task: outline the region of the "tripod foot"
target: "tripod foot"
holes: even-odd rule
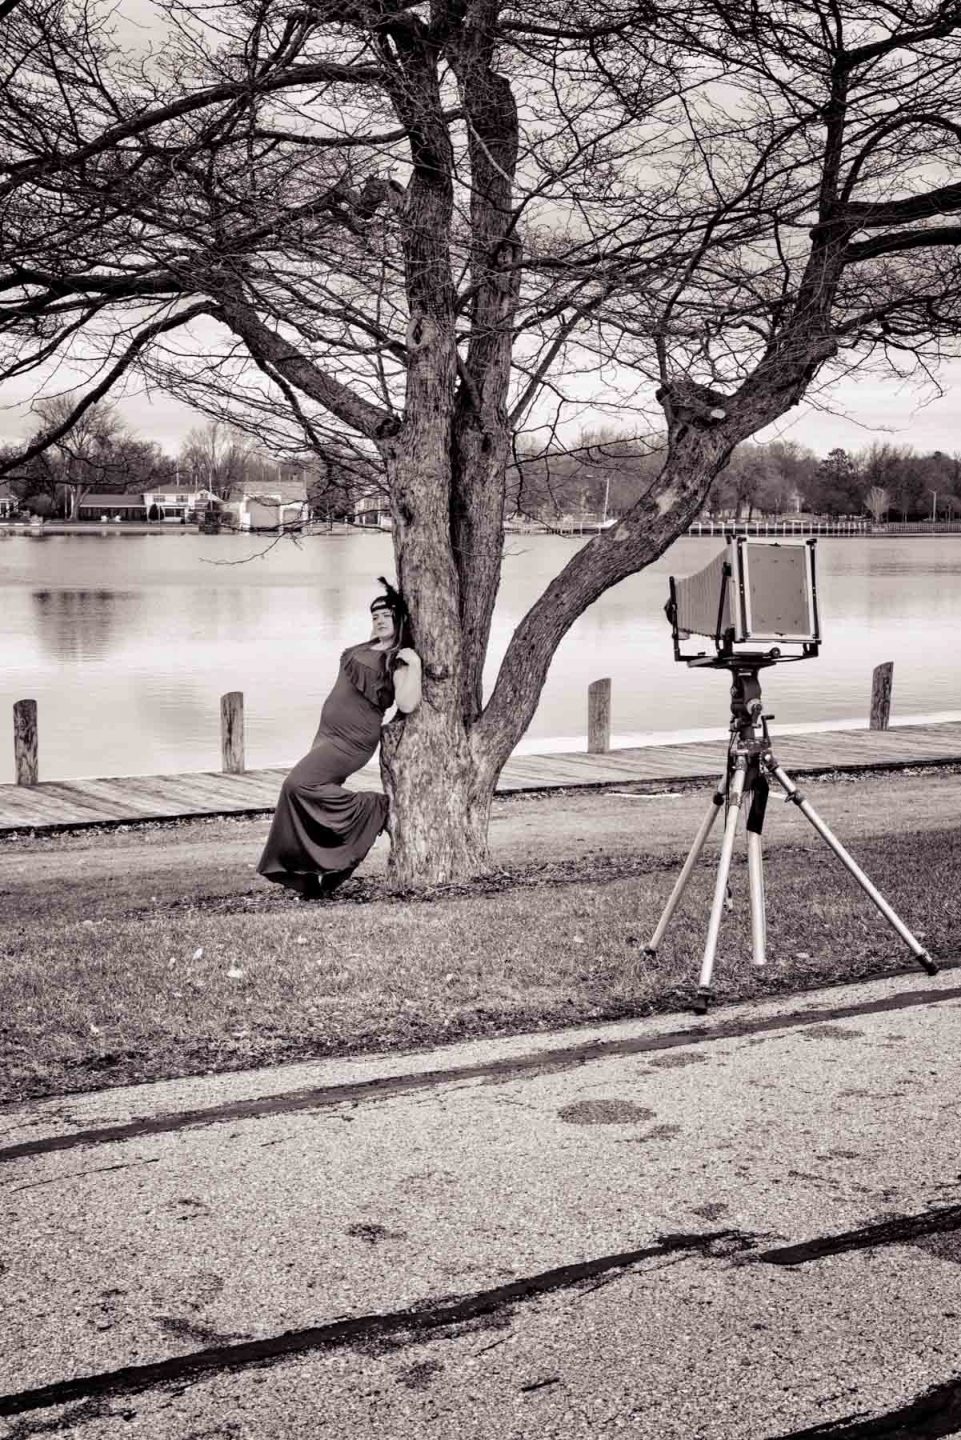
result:
[[[708,987],[700,987],[697,992],[693,1002],[693,1012],[699,1015],[703,1015],[707,1013],[712,997],[712,990]]]
[[[643,947],[642,953],[647,957],[651,958],[655,958],[657,954],[656,948],[650,945]]]
[[[936,975],[939,971],[939,966],[931,957],[926,950],[915,956],[923,970],[930,976]]]

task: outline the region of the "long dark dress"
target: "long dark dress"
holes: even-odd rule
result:
[[[348,648],[342,655],[337,680],[322,709],[319,727],[310,752],[295,765],[283,783],[265,849],[256,869],[267,879],[304,894],[322,873],[348,870],[360,863],[386,824],[389,805],[384,794],[351,792],[342,783],[371,759],[378,746],[383,715],[394,702],[394,689],[386,652],[375,649],[370,642]]]

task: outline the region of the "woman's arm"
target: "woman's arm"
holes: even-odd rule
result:
[[[421,700],[421,659],[413,649],[406,647],[398,652],[393,677],[395,700],[398,709],[406,714],[414,710]]]

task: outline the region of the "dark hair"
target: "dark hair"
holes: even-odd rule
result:
[[[399,649],[413,645],[409,613],[406,603],[401,594],[384,576],[378,577],[386,592],[384,595],[375,597],[370,606],[371,613],[386,609],[391,613],[395,628],[394,648]]]

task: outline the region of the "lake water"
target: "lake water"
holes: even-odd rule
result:
[[[367,610],[379,574],[393,574],[390,536],[350,533],[273,544],[253,536],[205,536],[184,532],[140,536],[112,533],[0,540],[0,782],[13,779],[11,704],[22,697],[38,700],[41,779],[219,769],[219,696],[230,689],[245,693],[248,766],[294,762],[310,742],[342,648],[367,637]],[[765,699],[780,731],[866,722],[873,666],[894,660],[893,721],[961,717],[961,535],[821,540],[817,549],[823,646],[818,659],[765,672]],[[685,575],[701,568],[721,548],[717,539],[685,538],[655,565],[608,591],[574,626],[556,655],[535,719],[521,750],[585,749],[588,683],[611,676],[615,744],[658,743],[670,738],[723,737],[727,722],[727,677],[675,664],[664,610],[668,574]],[[572,538],[509,536],[491,649],[489,683],[517,620],[581,541]]]

